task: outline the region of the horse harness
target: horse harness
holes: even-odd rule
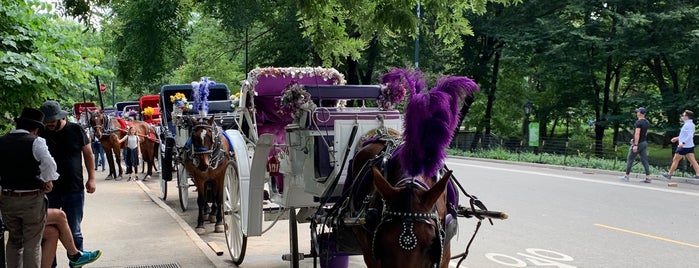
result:
[[[401,223],[402,227],[402,231],[398,238],[398,244],[403,250],[410,251],[416,248],[418,243],[417,238],[414,232],[414,223],[420,223],[427,224],[433,227],[437,235],[434,239],[429,249],[430,255],[430,259],[435,267],[438,267],[441,261],[444,250],[446,233],[441,221],[435,205],[431,212],[417,212],[397,211],[386,205],[386,201],[382,199],[383,206],[379,223],[373,229],[370,223],[365,225],[365,229],[372,234],[371,247],[371,251],[374,258],[378,259],[381,253],[380,249],[377,245],[383,224],[391,222]],[[384,144],[384,148],[375,158],[370,160],[363,165],[359,173],[359,177],[362,178],[368,173],[372,166],[378,167],[381,171],[384,177],[388,179],[389,163],[392,159],[395,152],[402,143],[400,139],[388,136],[384,133],[379,133],[376,136],[365,141],[363,145],[370,143],[381,142]],[[394,185],[396,187],[405,187],[411,190],[415,188],[425,191],[429,190],[428,186],[414,178],[404,178]],[[372,213],[377,213],[374,208],[367,208],[368,202],[364,203],[359,213],[366,213],[369,219]],[[368,196],[370,199],[374,197]]]
[[[410,251],[416,248],[418,244],[417,238],[414,232],[414,224],[417,223],[427,224],[433,227],[436,235],[428,250],[430,259],[434,267],[438,267],[441,262],[445,244],[445,229],[442,225],[435,205],[430,212],[414,212],[394,210],[386,204],[384,199],[381,220],[373,232],[371,248],[373,257],[377,258],[381,253],[377,245],[382,225],[393,222],[402,224],[402,231],[398,238],[398,244],[403,250]],[[416,188],[425,191],[430,190],[425,184],[413,178],[404,178],[395,185],[395,187],[404,187],[412,192]]]
[[[225,155],[227,157],[226,153],[223,149],[221,138],[220,139],[221,133],[220,128],[207,124],[199,123],[194,125],[189,128],[190,133],[195,133],[196,130],[203,129],[211,133],[213,142],[212,148],[202,147],[195,147],[192,141],[191,135],[186,142],[185,146],[187,153],[187,159],[198,165],[196,156],[205,154],[209,154],[209,165],[212,169],[216,169],[223,159]]]

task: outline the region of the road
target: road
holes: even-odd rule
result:
[[[657,179],[650,184],[640,183],[637,178],[627,182],[618,181],[618,174],[541,166],[452,158],[446,163],[470,193],[479,197],[490,209],[507,212],[511,218],[490,225],[485,221],[472,246],[469,256],[461,267],[695,267],[699,259],[699,228],[697,228],[699,208],[699,186],[682,183],[677,187],[668,187],[666,181]],[[288,263],[281,260],[281,255],[288,252],[288,221],[282,220],[262,237],[250,237],[243,267],[288,267]],[[476,224],[476,220],[459,218],[459,233],[452,242],[452,254],[463,252]],[[166,202],[194,227],[196,214],[195,193],[191,193],[189,211],[182,213],[178,203],[174,183],[170,183],[170,196]],[[300,224],[299,229],[300,249],[309,252],[308,224]],[[206,241],[214,241],[225,249],[224,235],[211,233],[201,236]],[[361,257],[351,257],[350,267],[364,267]],[[157,178],[147,184],[151,190],[158,191]],[[313,267],[310,260],[302,262],[302,267]],[[468,204],[463,196],[460,203]],[[450,267],[457,267],[455,259]],[[220,257],[228,260],[227,253]]]

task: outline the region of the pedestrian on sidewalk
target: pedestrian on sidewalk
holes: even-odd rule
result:
[[[94,156],[95,162],[95,171],[97,171],[99,166],[101,165],[102,169],[102,171],[105,171],[105,166],[106,154],[104,149],[98,137],[95,136],[94,131],[92,133],[92,148]]]
[[[695,172],[694,178],[699,178],[699,164],[695,158],[694,149],[695,145],[693,140],[695,131],[695,125],[693,122],[693,112],[689,110],[685,110],[682,115],[683,125],[678,136],[671,139],[672,143],[678,142],[677,148],[673,157],[671,166],[668,172],[661,175],[670,181],[675,170],[676,170],[681,159],[686,157],[692,166]]]
[[[73,239],[67,220],[66,215],[63,211],[54,208],[50,208],[47,212],[46,226],[44,232],[42,246],[42,251],[41,268],[50,268],[53,262],[56,252],[59,239],[66,250],[69,261],[69,267],[82,267],[83,265],[91,263],[97,260],[101,255],[101,250],[89,251],[81,251],[76,248]]]
[[[118,141],[121,143],[126,142],[126,152],[124,156],[127,168],[126,174],[129,174],[129,177],[127,181],[132,181],[132,175],[134,179],[137,180],[138,160],[141,156],[140,143],[140,139],[137,135],[136,128],[132,126],[127,130],[128,134]]]
[[[647,140],[647,133],[651,123],[645,118],[646,114],[646,108],[640,107],[635,110],[636,112],[637,120],[634,125],[634,137],[631,141],[631,147],[629,150],[627,157],[627,163],[625,175],[621,179],[625,181],[629,180],[630,171],[637,156],[640,156],[640,159],[645,171],[645,179],[641,182],[651,183],[647,149],[648,145]]]
[[[81,126],[75,123],[66,121],[67,112],[61,110],[59,103],[55,101],[46,101],[40,107],[45,116],[44,121],[46,128],[40,135],[46,139],[50,151],[56,162],[60,176],[54,184],[54,190],[47,195],[50,208],[57,208],[65,212],[75,245],[78,250],[83,250],[83,236],[81,230],[81,223],[83,218],[85,193],[94,193],[96,189],[95,182],[94,157],[91,146],[91,141]],[[87,182],[83,177],[83,162],[87,173]],[[56,263],[54,259],[54,268]]]
[[[41,262],[41,243],[46,217],[47,201],[44,193],[52,191],[54,181],[60,177],[57,171],[57,166],[49,151],[45,139],[37,136],[39,129],[43,128],[44,115],[41,111],[30,108],[24,108],[20,116],[15,118],[16,128],[0,138],[0,171],[0,185],[2,189],[0,196],[0,210],[2,214],[2,218],[9,232],[9,236],[6,248],[6,261],[7,267],[25,267],[38,268]]]

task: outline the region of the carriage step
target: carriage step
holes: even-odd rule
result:
[[[306,258],[311,258],[314,256],[311,254],[298,253],[298,260],[303,260]],[[292,261],[292,255],[290,254],[283,254],[282,256],[282,260],[285,261]]]

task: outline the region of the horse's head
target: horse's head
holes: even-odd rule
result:
[[[218,156],[221,149],[221,142],[218,135],[220,135],[217,127],[214,121],[214,117],[197,119],[193,117],[190,118],[191,128],[190,133],[192,153],[194,164],[199,170],[204,171],[217,165],[214,162],[218,161]]]
[[[451,171],[447,172],[439,181],[433,184],[432,179],[418,177],[402,179],[394,186],[386,180],[378,169],[374,167],[372,172],[376,189],[382,197],[384,204],[380,222],[375,230],[372,245],[372,250],[375,258],[381,261],[383,267],[431,267],[435,266],[439,267],[444,260],[445,246],[443,223],[446,213],[445,191]]]
[[[94,129],[96,138],[97,137],[101,137],[104,131],[104,129],[106,121],[106,117],[104,113],[97,111],[91,111],[87,113],[87,115],[90,128],[91,127]]]

